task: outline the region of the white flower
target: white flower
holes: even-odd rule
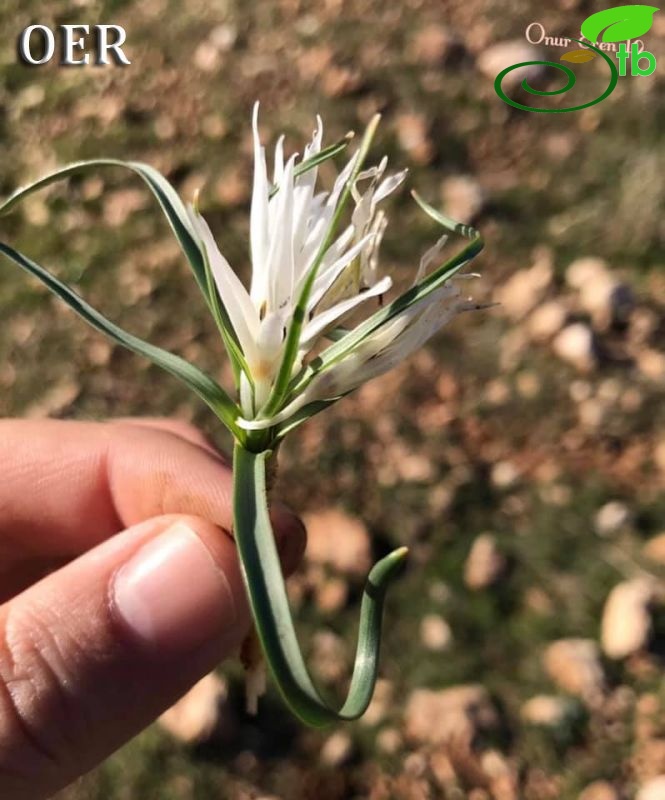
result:
[[[347,293],[330,302],[327,295],[345,270],[357,259],[365,266],[370,258],[376,233],[371,227],[378,202],[392,192],[404,179],[405,172],[387,178],[377,188],[373,183],[364,196],[355,186],[357,211],[362,210],[364,222],[349,225],[326,249],[320,257],[343,191],[352,173],[357,155],[351,159],[339,176],[330,192],[315,194],[317,167],[295,176],[296,154],[284,162],[282,137],[275,147],[273,183],[278,189],[271,198],[264,150],[258,137],[258,103],[253,114],[254,153],[254,180],[251,211],[251,240],[252,280],[249,294],[219,250],[206,222],[196,210],[190,208],[190,217],[204,247],[219,294],[226,309],[250,372],[241,382],[241,405],[246,416],[253,417],[267,400],[282,357],[286,333],[306,278],[319,259],[317,274],[306,307],[307,321],[301,332],[299,352],[293,371],[299,370],[304,357],[328,329],[366,300],[385,293],[393,284],[389,276],[375,280],[367,287],[356,286],[353,294]],[[303,156],[303,162],[321,152],[322,124],[319,117],[315,133]],[[372,209],[364,210],[369,201]]]
[[[406,170],[384,178],[388,159],[362,172],[363,147],[349,160],[329,192],[315,193],[317,167],[306,164],[322,152],[322,123],[318,117],[316,129],[299,162],[295,154],[285,162],[282,136],[275,147],[272,185],[268,178],[265,153],[258,134],[258,103],[253,112],[254,172],[250,230],[252,273],[250,291],[245,288],[217,246],[208,225],[195,208],[189,208],[190,220],[201,243],[227,319],[226,328],[241,352],[239,375],[240,404],[244,418],[238,422],[247,429],[267,428],[284,421],[312,402],[336,399],[365,381],[386,371],[423,344],[438,329],[460,311],[471,306],[449,281],[423,294],[345,351],[344,343],[354,331],[340,334],[339,324],[367,299],[383,296],[392,286],[391,277],[379,275],[378,248],[388,220],[378,205],[404,181]],[[313,370],[308,364],[321,339],[334,330],[339,356],[327,364],[324,350],[321,370]],[[445,243],[445,236],[422,257],[416,280],[420,280]],[[338,232],[343,205],[350,197],[354,203],[349,226]],[[296,331],[295,350],[289,348],[291,330]],[[288,383],[283,393],[276,387],[280,380]]]

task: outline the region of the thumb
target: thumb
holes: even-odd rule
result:
[[[246,632],[249,616],[234,544],[219,528],[198,517],[168,516],[151,519],[116,535],[0,607],[0,796],[20,800],[46,797],[85,772],[142,729],[237,646]]]

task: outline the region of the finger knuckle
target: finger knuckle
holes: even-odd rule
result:
[[[39,611],[24,603],[7,613],[0,650],[0,682],[2,689],[0,700],[4,721],[1,738],[12,745],[10,749],[17,749],[25,762],[31,764],[30,771],[34,778],[36,763],[40,768],[40,775],[63,770],[76,756],[76,742],[84,741],[90,727],[77,702],[68,665],[72,659],[72,642],[58,636]]]

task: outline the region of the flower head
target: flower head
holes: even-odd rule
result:
[[[422,278],[443,247],[445,236],[422,257],[411,299],[402,309],[383,309],[364,322],[376,321],[362,336],[361,326],[348,332],[339,325],[370,298],[382,298],[393,285],[390,276],[380,274],[378,250],[388,219],[380,204],[405,181],[406,170],[387,175],[387,157],[369,169],[363,164],[378,117],[374,120],[359,150],[350,158],[329,191],[316,192],[318,164],[339,148],[322,148],[323,125],[320,118],[300,161],[296,153],[285,161],[282,136],[274,149],[272,183],[268,178],[266,155],[258,133],[258,103],[253,114],[254,170],[250,234],[252,273],[250,289],[246,289],[219,249],[208,226],[196,208],[189,208],[190,222],[199,239],[220,305],[220,321],[236,368],[244,428],[261,429],[284,423],[308,405],[332,402],[370,378],[383,373],[412,352],[458,312],[470,307],[455,285],[445,280],[428,288]],[[349,202],[353,204],[346,227],[341,226],[342,214]],[[335,341],[332,346],[315,356],[324,337]],[[443,224],[452,222],[436,215]]]

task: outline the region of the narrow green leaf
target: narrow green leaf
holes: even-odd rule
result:
[[[19,202],[32,193],[61,180],[98,167],[119,167],[130,170],[142,178],[159,203],[187,258],[204,297],[209,301],[203,255],[192,230],[184,204],[171,184],[155,169],[149,165],[138,162],[132,162],[113,159],[95,159],[71,164],[55,171],[28,185],[17,190],[0,205],[0,214],[5,214],[12,210]]]
[[[265,471],[270,452],[252,453],[237,444],[234,450],[234,535],[257,632],[274,679],[288,706],[306,724],[319,727],[342,720],[352,720],[362,715],[371,701],[377,676],[383,606],[386,590],[404,561],[407,551],[404,547],[395,550],[376,564],[369,574],[362,599],[358,640],[353,673],[347,698],[339,712],[323,700],[311,678],[301,652],[292,620],[282,571],[269,516],[265,480]]]
[[[181,199],[169,181],[150,165],[138,162],[130,162],[113,159],[95,159],[71,164],[53,172],[30,184],[17,190],[0,205],[0,215],[9,213],[19,202],[31,194],[56,182],[96,168],[119,167],[132,171],[143,180],[157,200],[186,257],[205,300],[216,321],[236,374],[239,366],[246,367],[234,330],[231,324],[223,302],[210,275],[204,248],[191,224],[187,210]]]
[[[205,373],[180,357],[153,345],[129,333],[110,321],[98,312],[69,287],[38,264],[4,243],[0,242],[0,251],[12,261],[27,272],[36,277],[52,292],[66,302],[74,311],[94,328],[102,332],[118,343],[135,353],[145,357],[180,380],[200,396],[237,438],[244,440],[246,433],[235,424],[240,412],[237,406],[220,386]]]

